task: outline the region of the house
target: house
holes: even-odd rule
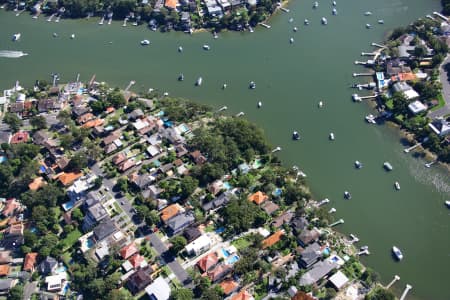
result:
[[[334,263],[327,260],[323,261],[320,261],[315,264],[312,269],[307,272],[303,274],[299,281],[299,285],[301,286],[305,286],[314,284],[333,270],[337,268],[337,264]]]
[[[129,169],[133,167],[134,165],[135,167],[135,160],[133,159],[129,159],[123,162],[119,165],[118,169],[120,172],[124,172]]]
[[[0,131],[0,143],[5,143],[9,144],[11,139],[11,133],[8,131]]]
[[[130,257],[128,261],[134,269],[143,268],[147,266],[148,265],[146,260],[144,256],[142,256],[139,254],[135,254],[131,258]]]
[[[160,216],[162,221],[167,224],[168,221],[179,214],[180,213],[184,211],[182,207],[177,203],[176,203],[168,206],[162,210],[161,211]]]
[[[200,165],[206,162],[207,160],[201,153],[199,150],[197,150],[190,153],[191,158],[193,159],[196,164]]]
[[[66,272],[62,272],[55,275],[45,277],[45,282],[47,285],[47,291],[52,292],[61,291],[64,286],[67,279],[67,274]]]
[[[280,208],[279,207],[279,206],[273,202],[269,200],[264,203],[263,203],[262,207],[265,212],[269,215],[271,215]]]
[[[148,267],[142,268],[140,269],[131,275],[128,280],[126,284],[126,285],[132,294],[135,295],[141,291],[146,287],[152,282],[150,274],[151,274],[153,270],[150,266],[146,266]]]
[[[35,269],[36,262],[38,254],[39,253],[33,252],[31,252],[26,254],[23,267],[23,271],[27,271],[31,273],[33,273]]]
[[[342,288],[344,286],[349,282],[349,280],[345,274],[340,271],[337,272],[329,278],[329,282],[338,290]]]
[[[437,119],[428,124],[428,125],[437,135],[441,136],[445,136],[449,134],[450,134],[450,122],[444,119]]]
[[[295,233],[298,234],[300,233],[307,228],[309,224],[308,220],[304,217],[299,217],[297,216],[291,220],[291,226]]]
[[[254,298],[247,290],[243,290],[241,291],[233,296],[232,296],[230,300],[254,300]]]
[[[32,138],[34,143],[38,145],[44,145],[44,142],[48,140],[49,138],[48,134],[43,130],[40,130],[34,133]]]
[[[87,113],[85,114],[84,114],[80,116],[76,119],[77,123],[81,125],[84,124],[89,121],[95,119],[95,116],[91,113]]]
[[[322,257],[321,246],[317,243],[316,242],[308,246],[302,251],[300,260],[300,264],[303,268],[308,269],[314,264]]]
[[[230,280],[226,280],[222,281],[219,285],[221,288],[224,294],[224,296],[228,296],[233,293],[237,291],[239,287],[239,284],[235,281],[231,279]]]
[[[314,228],[311,230],[306,229],[301,232],[298,237],[298,240],[301,246],[305,246],[309,244],[318,240],[321,234],[321,232],[316,228]]]
[[[290,223],[291,219],[294,217],[294,213],[290,211],[286,211],[279,216],[274,219],[272,223],[273,226],[277,228],[281,227],[284,224]]]
[[[119,252],[121,256],[123,259],[127,259],[133,255],[139,252],[139,251],[137,248],[135,243],[133,241],[132,243],[122,248]]]
[[[102,140],[102,144],[105,146],[107,146],[111,144],[116,140],[120,138],[121,134],[120,130],[116,130],[110,134]]]
[[[164,191],[164,190],[159,187],[155,185],[150,185],[147,190],[144,191],[147,192],[146,198],[149,197],[154,198],[152,199],[156,199],[160,196],[158,195]]]
[[[284,234],[285,233],[284,230],[279,230],[267,238],[262,241],[262,248],[265,249],[272,246],[281,240],[281,238]]]
[[[56,103],[55,99],[42,99],[44,100],[39,100],[38,103],[37,108],[39,112],[46,112],[61,108],[61,105],[57,104],[59,103]]]
[[[93,231],[93,235],[94,239],[97,243],[99,243],[104,240],[118,232],[119,230],[115,224],[111,219],[107,218],[106,218],[100,222],[100,224],[95,227]]]
[[[95,137],[102,137],[104,135],[105,131],[105,127],[102,125],[98,126],[97,126],[93,128],[92,133]]]
[[[255,203],[255,204],[259,205],[263,203],[264,201],[268,200],[268,196],[264,193],[260,191],[258,191],[253,194],[249,196],[248,195],[248,200]]]
[[[103,125],[104,121],[103,119],[93,119],[88,121],[82,125],[82,128],[93,128],[98,127],[102,125]]]
[[[104,150],[105,154],[109,154],[113,152],[119,148],[115,145],[117,144],[112,143],[108,145],[104,148]]]
[[[205,234],[204,234],[185,246],[185,249],[188,254],[189,255],[193,256],[197,256],[201,254],[210,249],[210,248],[212,244],[212,240]]]
[[[25,143],[28,141],[29,137],[29,136],[28,132],[24,131],[20,131],[16,133],[11,137],[10,143],[13,144]]]
[[[79,172],[78,173],[72,172],[67,173],[63,172],[58,176],[58,179],[61,183],[64,186],[68,186],[72,184],[75,180],[83,176],[83,173]]]
[[[56,269],[58,266],[58,262],[53,257],[47,256],[38,266],[38,270],[40,274],[45,276],[46,275],[52,274]]]
[[[215,0],[206,0],[204,1],[207,8],[208,14],[213,17],[217,17],[219,18],[223,16],[223,12],[221,7],[219,6]]]
[[[193,241],[202,235],[202,233],[197,227],[191,226],[193,227],[189,227],[184,230],[183,235],[186,239],[188,243],[192,242]]]
[[[70,163],[70,159],[65,156],[63,156],[59,158],[56,161],[56,163],[58,167],[60,170],[64,170],[69,164]]]
[[[170,219],[166,224],[168,228],[170,233],[173,235],[180,233],[186,228],[195,222],[195,218],[193,214],[191,213],[182,213]]]
[[[175,10],[179,4],[178,0],[165,0],[165,7],[166,7],[170,9]]]
[[[164,278],[160,276],[160,277],[156,278],[150,285],[145,288],[145,291],[148,297],[152,300],[169,300],[171,292],[171,288],[167,282]]]
[[[17,283],[18,281],[17,279],[13,279],[9,278],[7,279],[0,279],[0,295],[3,295],[8,293],[10,289],[14,287]]]
[[[88,231],[97,224],[108,216],[108,214],[106,210],[103,206],[98,200],[89,199],[85,201],[85,206],[87,207],[85,210],[85,216],[83,220],[83,224],[82,225],[83,231],[87,232]]]
[[[202,209],[206,212],[210,212],[208,211],[213,210],[223,206],[230,202],[232,198],[232,193],[230,192],[224,192],[214,199],[213,200],[202,204]]]
[[[250,167],[247,163],[243,163],[239,165],[238,164],[238,169],[241,174],[246,174],[250,171]]]
[[[154,176],[147,174],[143,174],[139,175],[135,173],[131,175],[131,180],[140,190],[144,190],[150,186],[156,179]]]
[[[125,154],[121,152],[121,153],[116,154],[112,159],[112,163],[117,166],[126,160],[127,158]]]
[[[418,100],[416,100],[409,104],[408,105],[408,109],[415,115],[425,111],[429,108],[428,107]]]
[[[11,251],[5,250],[7,251],[0,251],[0,264],[8,264],[12,262],[12,260]]]
[[[10,270],[10,266],[8,265],[0,265],[0,277],[9,275]]]
[[[47,184],[43,177],[36,177],[28,186],[31,191],[36,191],[42,187]]]
[[[138,108],[134,110],[127,115],[128,119],[132,120],[133,121],[143,117],[144,115],[143,111],[139,108]]]
[[[290,286],[287,292],[290,297],[294,297],[297,294],[298,290],[295,286],[291,286],[291,288]]]
[[[2,211],[2,215],[5,217],[10,217],[16,214],[21,208],[21,206],[19,202],[14,198],[10,198],[5,201],[5,205]]]
[[[218,265],[213,269],[207,272],[207,275],[210,279],[212,283],[215,283],[221,280],[233,270],[232,266],[223,264],[219,265]]]
[[[165,174],[172,170],[173,169],[173,165],[172,163],[168,163],[163,165],[159,167],[159,169],[161,173]]]
[[[151,145],[146,149],[147,153],[151,156],[149,157],[153,157],[159,154],[160,152],[161,154],[161,148],[159,146],[155,145]]]
[[[397,92],[402,93],[408,101],[409,100],[410,100],[418,98],[420,96],[410,85],[405,82],[396,82],[392,87],[394,93]]]
[[[224,184],[222,180],[215,180],[215,181],[208,185],[208,191],[215,196],[224,188]]]
[[[188,153],[188,151],[184,146],[183,144],[179,144],[175,146],[175,150],[177,158],[178,158],[182,157]]]
[[[200,259],[197,263],[198,268],[203,272],[206,272],[212,268],[218,263],[219,259],[216,253],[214,252],[213,252],[206,255]]]
[[[12,236],[23,236],[24,224],[20,222],[18,223],[14,223],[9,226],[5,231],[6,234]]]
[[[76,106],[72,108],[72,115],[76,118],[78,118],[85,114],[87,114],[90,110],[90,108],[85,106]]]

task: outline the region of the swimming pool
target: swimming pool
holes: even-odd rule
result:
[[[323,252],[324,255],[329,255],[330,254],[330,250],[328,247],[324,249]]]
[[[221,250],[222,254],[225,258],[227,258],[231,255],[230,254],[226,249],[222,248]]]
[[[57,274],[62,273],[67,271],[67,268],[63,265],[59,266],[59,267],[55,269],[55,274]]]
[[[221,228],[218,228],[214,231],[218,234],[223,233],[225,230],[225,228],[223,227],[219,227]]]
[[[230,190],[232,187],[230,183],[229,182],[225,182],[224,181],[223,186],[226,190]]]
[[[8,159],[4,156],[0,156],[0,163],[2,163],[6,161]]]
[[[281,196],[282,192],[283,191],[279,188],[276,188],[272,193],[273,196],[277,197]]]
[[[227,264],[233,264],[239,260],[239,256],[237,255],[233,255],[233,256],[227,259]]]
[[[73,208],[74,207],[75,201],[72,200],[68,202],[62,204],[63,209],[66,211],[67,211]]]
[[[88,239],[84,240],[83,244],[84,248],[89,249],[91,249],[94,245],[94,243],[92,239],[90,238],[86,238]]]

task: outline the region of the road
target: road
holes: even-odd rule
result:
[[[446,64],[450,63],[450,55],[447,55],[446,59],[444,61],[441,65],[439,69],[440,79],[441,84],[442,82],[442,92],[445,103],[446,102],[445,106],[437,110],[433,111],[431,111],[428,115],[429,117],[434,119],[440,117],[450,114],[450,87],[449,76],[450,74],[443,68]]]
[[[36,281],[32,281],[34,282],[27,282],[24,287],[23,292],[23,300],[30,300],[33,293],[35,293],[37,289],[37,284],[39,283]]]

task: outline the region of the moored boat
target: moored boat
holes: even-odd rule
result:
[[[373,12],[367,11],[363,14],[366,16],[369,16],[373,14],[371,13]]]
[[[206,44],[205,44],[202,46],[204,50],[210,50],[210,46]]]
[[[298,132],[296,131],[294,131],[292,135],[292,139],[295,140],[299,140],[300,138],[300,136]]]
[[[150,41],[146,39],[143,40],[139,43],[143,46],[146,46],[150,44]]]
[[[397,180],[394,184],[394,186],[396,190],[400,190],[400,185],[398,181]]]
[[[449,209],[450,207],[450,200],[446,200],[445,203],[445,204]]]
[[[14,35],[13,33],[12,41],[18,41],[20,39],[21,35],[21,33],[15,33]]]
[[[322,17],[321,22],[323,25],[327,25],[327,19],[324,17]]]
[[[313,8],[318,8],[319,4],[316,0],[313,4]]]
[[[379,25],[380,24],[384,24],[384,20],[382,19],[381,19],[377,21]]]
[[[253,81],[252,80],[249,84],[249,88],[251,89],[255,89],[256,87],[256,83]]]
[[[184,74],[182,73],[180,73],[178,77],[178,81],[183,81],[184,79]]]
[[[401,251],[398,247],[394,246],[392,247],[392,251],[397,260],[399,260],[399,261],[403,259],[403,255]]]
[[[323,106],[323,101],[319,101],[318,106],[320,108],[324,107]]]
[[[294,32],[297,32],[298,30],[297,26],[296,28],[295,26],[293,29]]]
[[[349,200],[350,199],[352,198],[351,194],[349,193],[351,192],[345,191],[344,192],[344,198]]]
[[[260,108],[262,107],[262,103],[260,100],[257,104],[257,107]]]
[[[388,162],[387,161],[383,163],[383,168],[384,166],[385,170],[390,171],[394,170],[393,169],[392,165]]]
[[[202,83],[202,77],[199,77],[196,82],[195,84],[196,86],[200,86]]]
[[[70,38],[73,39],[75,38],[75,34],[71,34]]]
[[[329,138],[332,142],[335,138],[334,133],[331,132],[329,135]]]
[[[354,167],[358,169],[362,168],[362,163],[360,161],[356,160],[354,164],[356,166]]]
[[[367,29],[370,29],[372,27],[371,24],[366,23],[368,24],[365,25]]]
[[[309,20],[307,19],[305,19],[304,22],[305,25],[309,25]]]
[[[183,50],[182,46],[179,46],[178,48],[178,52],[182,52]]]
[[[332,9],[332,14],[335,15],[337,15],[337,9],[335,8]]]
[[[289,41],[290,41],[291,44],[294,43],[294,39],[291,37]]]

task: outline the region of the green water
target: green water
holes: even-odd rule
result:
[[[407,299],[450,299],[450,288],[445,286],[450,276],[450,256],[449,211],[442,202],[450,198],[449,173],[436,167],[425,169],[424,162],[404,153],[398,132],[385,126],[367,125],[362,118],[371,110],[366,104],[356,104],[351,101],[349,85],[356,82],[350,74],[360,69],[352,63],[360,58],[360,52],[372,50],[370,42],[380,42],[388,30],[400,25],[405,25],[420,17],[439,9],[439,0],[345,0],[337,1],[338,16],[331,16],[331,1],[321,1],[318,10],[312,10],[312,1],[296,1],[289,5],[290,13],[281,13],[272,18],[270,31],[259,26],[254,33],[224,33],[216,40],[206,33],[191,36],[180,33],[159,34],[140,27],[122,27],[120,22],[98,27],[97,20],[46,22],[44,17],[34,21],[28,14],[16,17],[14,13],[0,12],[0,50],[21,50],[31,55],[17,59],[0,58],[0,88],[10,88],[17,79],[24,85],[30,85],[53,72],[59,72],[62,82],[75,79],[78,72],[86,82],[95,73],[98,79],[124,88],[130,80],[137,80],[133,90],[143,91],[153,87],[174,95],[193,99],[219,107],[227,105],[230,115],[245,111],[246,117],[262,126],[274,146],[282,146],[280,156],[287,165],[298,165],[308,176],[308,181],[317,200],[326,197],[331,200],[329,207],[337,208],[336,217],[345,219],[345,223],[338,228],[344,232],[356,234],[361,240],[361,245],[369,245],[372,254],[363,261],[380,272],[384,282],[389,282],[395,273],[402,279],[393,286],[399,294],[408,282],[413,286]],[[405,259],[399,263],[392,261],[390,250],[393,244],[403,249]],[[386,159],[394,166],[394,172],[386,173],[381,167]],[[290,141],[292,130],[298,130],[303,138],[297,142]],[[22,40],[13,44],[10,38],[14,32],[22,32]],[[353,198],[348,201],[343,200],[343,190],[351,191]],[[363,169],[355,170],[352,163],[359,159],[364,165]],[[203,86],[194,88],[194,83],[199,76],[203,76]],[[152,44],[142,48],[138,42],[148,38]],[[401,183],[401,191],[396,192],[393,187],[394,180]],[[328,17],[328,26],[320,26],[321,16]],[[248,83],[253,80],[258,87],[254,90],[248,89]],[[177,82],[179,72],[184,72],[185,82]],[[336,140],[331,143],[328,139],[329,132],[334,132]],[[202,44],[210,44],[211,51],[202,50]],[[306,17],[312,24],[306,27],[302,24]],[[324,108],[318,110],[317,103],[324,100]],[[378,25],[376,19],[385,19],[385,25]],[[261,109],[255,108],[258,101],[264,103]],[[374,15],[365,17],[364,12],[370,10]],[[185,49],[181,54],[177,50],[179,44]],[[366,22],[374,27],[368,31],[365,27]],[[225,81],[229,87],[224,90],[220,89]],[[296,34],[291,30],[294,26],[300,27]],[[293,44],[288,43],[291,36],[296,40]],[[73,33],[77,36],[72,41],[69,37]],[[57,38],[52,37],[53,32],[59,33]],[[292,16],[294,23],[287,22]]]

